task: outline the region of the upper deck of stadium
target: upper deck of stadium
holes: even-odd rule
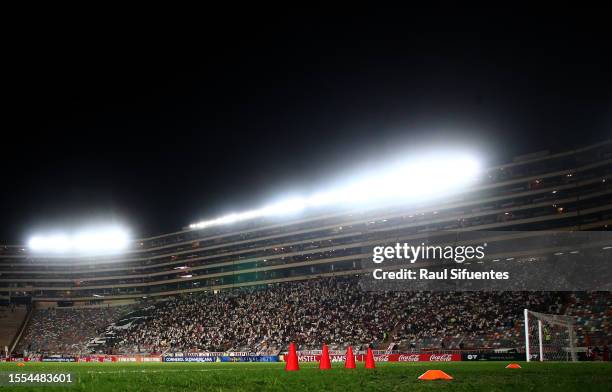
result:
[[[366,210],[334,207],[321,208],[292,217],[263,218],[200,229],[186,229],[173,233],[135,240],[126,252],[117,255],[69,257],[29,252],[26,246],[0,246],[0,296],[29,296],[38,301],[99,301],[136,298],[312,278],[318,276],[360,273],[360,259],[371,256],[365,248],[383,242],[423,238],[433,233],[454,230],[479,232],[492,231],[532,232],[546,230],[608,230],[612,221],[612,140],[597,144],[574,150],[552,154],[538,153],[518,158],[513,162],[484,170],[475,184],[461,192],[427,202],[372,207]],[[541,254],[552,251],[542,248]]]

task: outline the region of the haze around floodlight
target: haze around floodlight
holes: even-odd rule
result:
[[[114,226],[88,228],[69,233],[63,232],[56,232],[51,234],[41,235],[41,234],[32,236],[28,242],[28,247],[31,252],[44,252],[52,254],[58,254],[93,255],[119,253],[127,248],[130,240],[130,236],[127,230],[121,227]]]
[[[352,176],[350,180],[340,181],[328,190],[317,192],[305,197],[294,197],[276,202],[258,209],[225,215],[215,219],[191,224],[190,229],[201,229],[213,226],[232,223],[261,217],[294,214],[310,208],[335,205],[352,206],[372,206],[387,203],[415,202],[443,197],[463,190],[475,181],[481,169],[481,164],[473,154],[452,152],[426,154],[418,158],[400,161],[384,167],[378,167],[356,176]]]

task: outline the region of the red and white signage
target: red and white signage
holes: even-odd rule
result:
[[[461,354],[449,354],[427,353],[404,353],[400,354],[382,354],[374,355],[375,362],[442,362],[461,361]],[[320,358],[320,355],[298,355],[299,362],[319,362]],[[331,362],[345,362],[346,356],[344,355],[330,355]],[[357,361],[365,361],[365,355],[361,354],[355,356]]]
[[[448,354],[426,353],[407,353],[405,354],[389,354],[375,355],[374,357],[375,361],[382,362],[442,362],[461,361],[461,354]]]

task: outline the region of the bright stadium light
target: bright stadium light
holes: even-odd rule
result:
[[[64,233],[45,235],[36,235],[30,238],[28,245],[29,249],[34,252],[44,252],[60,254],[100,254],[117,253],[127,248],[129,244],[129,237],[128,233],[125,229],[118,227],[101,227],[87,229],[69,234]]]
[[[266,206],[262,210],[262,215],[278,215],[289,214],[299,212],[307,208],[309,204],[307,199],[300,198],[293,198],[285,200]]]
[[[373,170],[367,175],[362,175],[351,181],[343,183],[326,191],[318,192],[306,197],[296,197],[269,205],[259,209],[238,213],[234,213],[211,220],[198,222],[190,225],[190,229],[201,229],[217,225],[226,224],[262,217],[297,213],[309,208],[333,205],[349,205],[353,206],[368,205],[380,205],[385,203],[410,202],[438,198],[459,192],[475,181],[480,170],[480,162],[469,154],[448,152],[444,154],[430,154],[417,159],[400,162],[390,166]]]

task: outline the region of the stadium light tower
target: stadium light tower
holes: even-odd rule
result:
[[[226,215],[212,220],[203,221],[188,225],[192,229],[201,229],[213,226],[233,223],[256,218],[297,213],[309,208],[333,205],[368,206],[383,205],[387,203],[399,203],[438,198],[461,191],[475,181],[480,170],[480,162],[471,154],[448,151],[449,152],[424,155],[418,158],[398,162],[394,164],[376,168],[349,181],[343,181],[327,190],[303,197],[296,197],[268,205],[258,209]]]
[[[71,233],[56,233],[48,235],[36,235],[31,237],[28,242],[28,247],[30,251],[39,253],[44,252],[54,254],[68,255],[72,254],[77,255],[87,255],[117,253],[128,248],[130,238],[128,232],[123,228],[115,226],[107,226],[103,227],[90,228]]]

